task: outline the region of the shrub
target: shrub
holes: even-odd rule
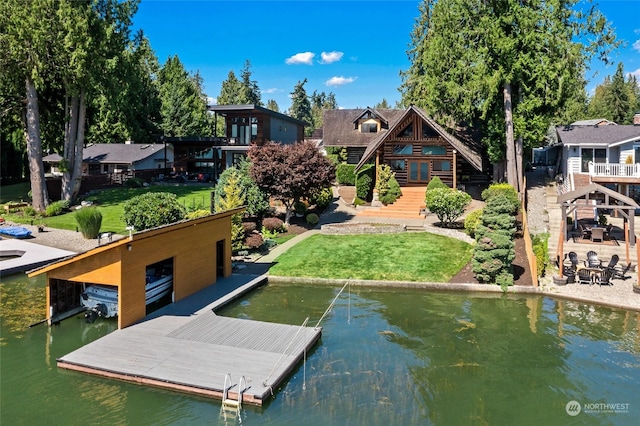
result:
[[[478,226],[481,222],[483,212],[482,208],[471,212],[467,215],[464,221],[464,228],[468,235],[475,239],[476,230]]]
[[[186,212],[184,207],[179,203],[175,194],[163,192],[150,192],[131,198],[123,204],[123,208],[124,212],[122,218],[128,226],[133,226],[135,230],[139,231],[156,227],[176,222],[182,220],[186,217]]]
[[[128,178],[124,183],[125,186],[129,188],[139,188],[143,187],[145,182],[143,179],[139,178]]]
[[[190,211],[186,213],[185,219],[195,219],[201,217],[207,216],[207,215],[211,214],[211,212],[207,210],[201,209],[195,209],[197,210]]]
[[[275,232],[284,232],[285,230],[284,223],[281,219],[273,217],[269,218],[265,218],[262,223],[264,228],[268,231]]]
[[[81,232],[85,239],[94,239],[98,237],[100,231],[102,220],[102,213],[95,207],[84,207],[75,211],[75,218]]]
[[[23,211],[24,215],[28,217],[35,217],[37,213],[35,209],[30,205],[28,206],[26,206]]]
[[[353,200],[353,205],[356,206],[358,206],[366,204],[366,201],[363,200],[357,197]]]
[[[264,226],[263,226],[261,230],[261,233],[264,239],[267,240],[271,240],[275,239],[278,235],[278,232],[269,230]]]
[[[301,201],[296,201],[293,206],[295,213],[299,215],[303,215],[307,212],[308,208],[308,207],[305,203]]]
[[[436,215],[444,227],[449,227],[463,214],[466,207],[471,201],[471,196],[464,192],[446,187],[447,188],[437,188],[426,191],[426,205],[429,210]]]
[[[378,170],[378,180],[376,184],[376,188],[378,191],[379,200],[384,204],[392,204],[401,194],[400,186],[395,178],[395,174],[388,165],[381,165]]]
[[[368,175],[364,174],[362,175],[358,175],[356,182],[356,189],[357,197],[363,199],[368,199],[371,192],[372,186],[372,179]]]
[[[257,228],[257,224],[254,222],[242,222],[242,225],[244,230],[244,234],[247,235],[248,235],[254,232]]]
[[[331,187],[327,187],[312,195],[310,199],[311,204],[314,204],[318,210],[322,211],[327,207],[333,202],[333,190]]]
[[[255,249],[260,247],[263,245],[264,241],[263,236],[259,233],[255,232],[248,235],[245,240],[244,243],[247,247],[251,249]]]
[[[546,269],[549,265],[548,247],[548,243],[549,233],[542,234],[536,235],[532,237],[532,246],[534,254],[536,257],[536,261],[537,273],[538,277],[545,276]]]
[[[338,184],[345,185],[355,185],[356,178],[355,173],[355,165],[351,164],[343,164],[345,163],[336,165],[336,179]]]
[[[307,215],[306,218],[307,223],[311,224],[312,225],[317,225],[319,221],[319,219],[318,215],[314,213],[311,213]]]
[[[395,176],[392,176],[389,181],[388,188],[387,192],[379,196],[379,200],[384,204],[391,204],[395,202],[402,194],[401,189],[399,184],[395,178]]]
[[[481,196],[484,201],[488,201],[489,199],[499,195],[506,197],[513,206],[513,211],[516,215],[520,207],[520,202],[518,194],[514,187],[509,184],[505,183],[496,183],[491,185],[486,189],[482,192]]]
[[[45,212],[45,216],[49,217],[61,215],[65,210],[69,208],[69,202],[67,201],[61,200],[52,203],[47,206]]]
[[[438,176],[434,176],[429,182],[427,186],[427,191],[438,188],[450,188],[445,184],[444,184]]]

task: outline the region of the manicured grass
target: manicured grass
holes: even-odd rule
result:
[[[397,234],[332,235],[316,234],[300,242],[278,257],[270,270],[270,274],[281,276],[316,277],[320,278],[404,281],[446,282],[471,260],[472,254],[472,246],[460,240],[427,233],[401,233]]]
[[[17,184],[1,186],[0,189],[0,204],[5,204],[9,202],[19,202],[23,201],[28,202],[30,199],[29,194],[30,188],[30,184],[31,183],[27,182]]]
[[[182,185],[163,185],[143,188],[120,188],[101,191],[84,198],[84,200],[91,201],[97,206],[103,217],[101,232],[111,231],[123,235],[127,234],[126,225],[122,219],[123,209],[123,203],[133,197],[148,192],[168,192],[176,194],[180,203],[184,205],[188,210],[194,210],[199,208],[210,209],[212,187],[208,186]],[[24,217],[14,214],[5,216],[6,219],[19,223],[24,223],[45,224],[49,227],[61,229],[76,230],[77,224],[73,211],[59,216],[39,218]]]

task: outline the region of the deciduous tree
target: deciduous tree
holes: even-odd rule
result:
[[[249,149],[248,154],[251,162],[250,175],[261,190],[270,195],[273,199],[281,201],[286,208],[285,223],[289,224],[290,218],[293,212],[293,205],[304,197],[308,197],[332,184],[335,178],[335,170],[333,164],[321,154],[314,144],[307,142],[299,142],[295,144],[287,145],[268,143],[261,147],[253,146]]]

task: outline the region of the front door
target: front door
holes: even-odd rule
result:
[[[429,168],[428,161],[408,161],[408,183],[428,183],[429,179]]]

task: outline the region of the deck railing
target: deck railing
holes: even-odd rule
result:
[[[591,176],[612,177],[621,177],[640,178],[640,164],[636,163],[632,164],[608,163],[593,163],[589,162],[589,173]]]

